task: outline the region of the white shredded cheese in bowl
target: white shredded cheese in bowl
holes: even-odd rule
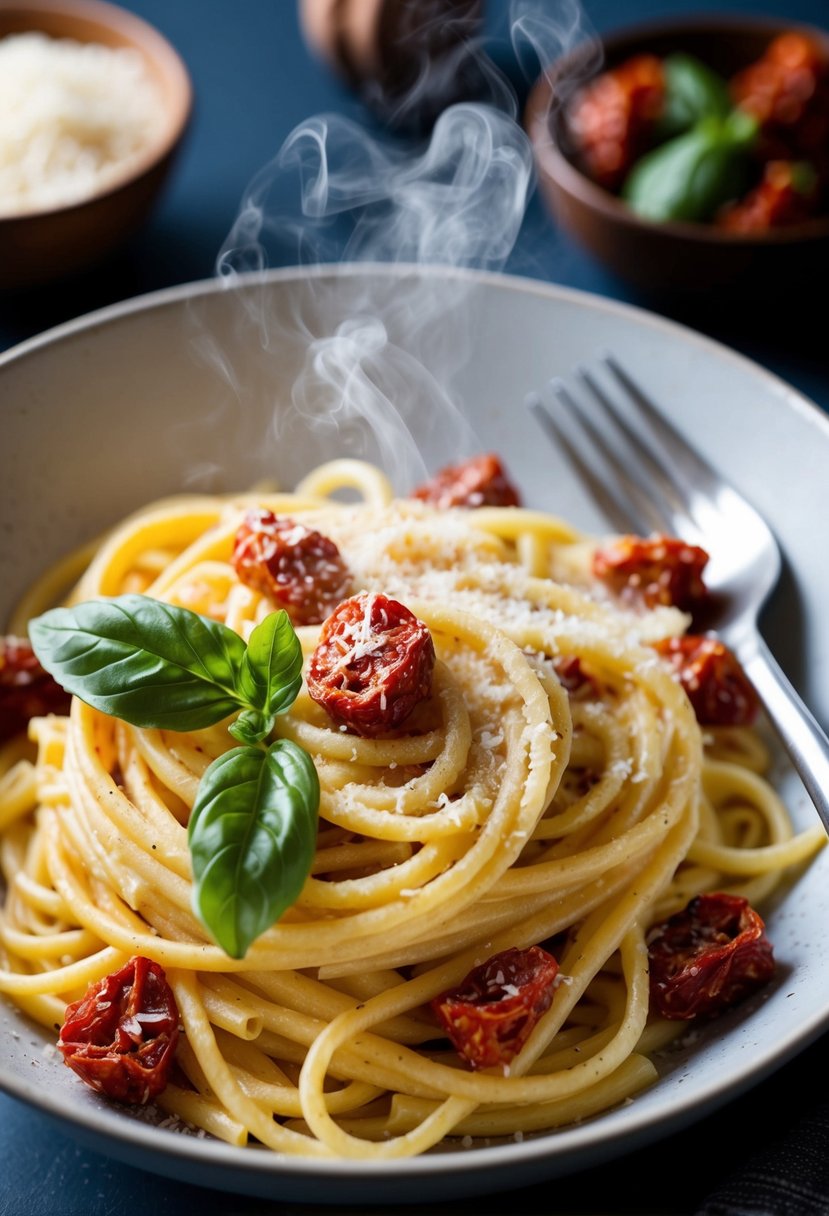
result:
[[[0,40],[0,216],[53,209],[84,201],[116,181],[160,135],[165,121],[161,91],[147,70],[142,55],[130,48],[52,38],[38,32],[9,35]]]

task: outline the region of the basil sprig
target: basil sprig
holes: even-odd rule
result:
[[[730,113],[732,106],[728,85],[725,79],[697,58],[686,53],[677,52],[669,55],[662,61],[665,81],[665,96],[663,110],[657,125],[657,140],[661,142],[689,130],[704,118],[713,117],[723,120]]]
[[[690,129],[649,152],[635,164],[623,185],[622,196],[635,212],[647,219],[660,221],[673,220],[704,222],[711,218],[719,206],[740,194],[745,187],[749,161],[748,155],[757,135],[757,121],[746,112],[735,109],[722,119],[714,115],[706,116]]]
[[[287,710],[296,698],[302,683],[302,652],[289,618],[283,610],[270,615],[253,630],[242,658],[239,674],[239,688],[251,708],[246,709],[229,729],[231,734],[241,742],[254,743],[265,737],[273,728],[275,716]]]
[[[302,651],[286,612],[274,612],[252,631],[248,644],[225,625],[184,608],[139,595],[125,595],[52,610],[30,622],[30,640],[40,663],[64,689],[97,709],[139,727],[187,731],[202,729],[237,714],[227,730],[242,744],[212,762],[201,779],[188,830],[194,878],[193,910],[217,943],[232,957],[242,958],[252,942],[297,899],[310,868],[315,846],[320,783],[310,757],[296,744],[280,739],[266,746],[277,715],[290,708],[302,684]]]

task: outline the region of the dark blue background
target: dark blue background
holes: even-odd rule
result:
[[[0,349],[108,303],[172,284],[212,277],[218,251],[233,222],[246,184],[273,157],[290,131],[304,119],[324,111],[346,112],[371,124],[354,97],[309,54],[301,38],[293,0],[135,0],[125,5],[154,23],[181,50],[192,75],[197,103],[187,141],[156,213],[128,248],[104,268],[60,286],[0,299]],[[550,1213],[596,1216],[693,1214],[749,1151],[767,1154],[817,1097],[814,1080],[828,1076],[829,1052],[824,1041],[807,1050],[783,1071],[693,1129],[607,1167],[525,1191],[429,1208],[433,1213]],[[0,1095],[0,1216],[103,1216],[127,1212],[164,1216],[190,1209],[206,1216],[331,1211],[225,1195],[137,1171],[82,1149],[40,1114]],[[829,362],[826,355],[825,284],[803,284],[804,293],[816,291],[811,323],[795,317],[784,299],[765,316],[718,315],[711,307],[697,313],[660,310],[739,349],[782,376],[829,411]],[[555,231],[537,197],[532,202],[507,270],[636,303],[645,303]],[[586,0],[586,14],[599,32],[632,21],[693,10],[699,6],[650,0]],[[732,1],[717,6],[721,11],[762,13],[829,26],[829,0]],[[505,0],[485,3],[488,40],[492,56],[524,88],[508,48]],[[415,1208],[397,1208],[398,1216]]]
[[[158,211],[127,251],[104,269],[61,286],[0,298],[0,348],[108,303],[169,285],[213,276],[217,252],[236,217],[243,190],[254,174],[269,163],[295,126],[312,115],[330,111],[345,112],[369,124],[371,120],[349,92],[308,51],[301,37],[295,0],[133,0],[125,5],[157,26],[183,54],[192,75],[196,97],[195,113],[187,141]],[[735,347],[781,375],[829,410],[829,381],[825,345],[825,284],[804,284],[804,292],[815,291],[818,305],[807,320],[784,299],[770,316],[724,315],[706,300],[699,309],[671,315]],[[508,270],[621,299],[649,305],[553,229],[538,195],[533,197]],[[697,5],[677,0],[582,0],[585,16],[598,32],[660,16],[712,10],[763,14],[829,26],[829,0],[726,0]],[[487,42],[492,58],[507,71],[520,96],[527,86],[513,59],[508,36],[508,0],[484,0]],[[275,191],[272,204],[296,207],[294,183],[285,180]],[[276,261],[295,262],[293,251],[287,246]],[[538,0],[553,14],[560,6],[557,0]]]

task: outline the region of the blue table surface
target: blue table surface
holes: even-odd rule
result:
[[[303,41],[293,0],[132,0],[124,5],[154,23],[182,52],[193,78],[196,102],[191,130],[158,209],[128,247],[103,268],[60,286],[0,299],[0,349],[112,302],[175,284],[213,277],[218,252],[237,214],[244,188],[256,172],[271,161],[292,129],[310,116],[331,111],[367,118],[353,96],[310,54]],[[737,1163],[737,1144],[763,1152],[809,1108],[816,1078],[827,1076],[829,1048],[825,1039],[808,1048],[785,1068],[688,1131],[661,1141],[657,1150],[640,1150],[607,1169],[582,1172],[546,1185],[428,1208],[435,1213],[566,1213],[596,1216],[629,1213],[683,1216],[694,1212]],[[326,1211],[334,1210],[229,1195],[141,1171],[80,1146],[63,1127],[5,1095],[0,1095],[0,1216],[101,1216],[139,1209],[163,1216],[190,1208],[207,1216]],[[735,348],[777,374],[829,411],[829,371],[822,309],[815,309],[811,324],[792,314],[783,301],[764,318],[660,309],[669,316]],[[537,196],[533,197],[506,270],[632,303],[649,305],[556,231]],[[616,0],[585,0],[585,14],[598,32],[639,19],[691,11],[698,6],[654,0],[629,0],[622,11]],[[733,0],[706,8],[752,12],[829,26],[829,0]],[[523,88],[507,43],[507,0],[485,3],[487,40],[493,59]],[[401,1216],[417,1209],[403,1205],[393,1210]],[[546,11],[557,12],[557,0],[547,0]]]

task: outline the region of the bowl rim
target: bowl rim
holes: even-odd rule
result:
[[[189,69],[182,55],[167,37],[156,26],[137,14],[108,0],[0,0],[0,20],[6,15],[17,14],[24,18],[40,14],[73,17],[123,34],[126,42],[147,60],[159,65],[165,76],[172,82],[176,105],[164,105],[164,122],[160,134],[97,191],[69,203],[5,213],[0,210],[0,225],[7,226],[71,214],[98,203],[125,189],[162,163],[171,155],[184,136],[192,117],[194,105],[194,88]],[[30,32],[40,32],[35,24]]]
[[[611,318],[626,319],[646,327],[657,342],[661,334],[689,344],[692,350],[720,360],[785,395],[786,407],[822,430],[829,440],[829,418],[817,405],[765,367],[716,340],[651,310],[584,290],[536,279],[471,268],[426,264],[347,262],[281,267],[245,272],[233,280],[233,288],[260,290],[288,280],[376,276],[403,281],[408,274],[454,279],[523,296],[560,301]],[[383,1186],[407,1170],[401,1185],[449,1184],[461,1174],[462,1154],[420,1157],[373,1163],[369,1183],[375,1198],[346,1196],[340,1188],[361,1178],[364,1164],[339,1160],[313,1161],[314,1185],[327,1187],[329,1197],[315,1202],[332,1203],[331,1216],[351,1209],[355,1216],[374,1206],[378,1214],[402,1199],[380,1193]],[[135,316],[190,304],[194,298],[227,294],[229,285],[214,276],[124,299],[67,321],[0,354],[0,369],[37,356],[63,342],[88,337],[112,322],[119,324]],[[193,1154],[191,1180],[220,1188],[233,1167],[233,1180],[265,1177],[270,1203],[278,1193],[287,1209],[314,1201],[300,1190],[309,1183],[308,1158],[284,1158],[280,1174],[272,1174],[273,1157],[251,1155],[239,1161],[239,1150],[230,1145],[187,1137],[187,1143]],[[177,1169],[177,1138],[155,1136],[156,1129],[139,1121],[110,1120],[106,1155],[146,1168],[132,1152],[133,1145],[154,1154],[159,1174]],[[500,1178],[505,1168],[540,1169],[539,1183],[555,1186],[555,1177],[548,1178],[539,1139],[527,1137],[526,1141],[482,1148],[475,1164],[481,1178],[479,1193],[490,1193],[494,1170]],[[37,1091],[30,1079],[31,1069],[18,1085],[6,1091],[50,1118],[56,1129],[66,1135],[65,1106],[58,1091]],[[613,1127],[590,1139],[576,1169],[595,1169],[615,1156],[620,1133]],[[100,1153],[99,1120],[91,1116],[73,1123],[72,1134]],[[623,1151],[647,1146],[648,1123],[639,1119]],[[687,1100],[680,1094],[681,1101],[668,1114],[669,1132],[681,1129]],[[792,1042],[776,1040],[780,1065],[787,1063]],[[450,1195],[420,1195],[423,1203],[449,1204]],[[711,1093],[706,1113],[716,1110],[719,1093]],[[523,1173],[524,1182],[506,1183],[505,1191],[532,1181]],[[823,1031],[824,1014],[819,1025],[811,1028],[814,1037]]]
[[[585,55],[593,39],[597,40],[602,53],[600,62],[578,82],[583,84],[602,70],[607,54],[628,47],[632,50],[637,42],[663,36],[680,36],[684,32],[750,32],[774,34],[790,31],[810,34],[821,42],[829,54],[829,31],[813,24],[761,15],[718,12],[697,12],[614,27],[578,44],[543,68],[529,92],[524,109],[523,124],[534,151],[537,172],[569,197],[615,224],[639,232],[676,240],[680,239],[705,246],[739,247],[747,250],[823,241],[829,236],[829,214],[759,234],[728,231],[710,224],[675,220],[656,221],[645,218],[632,211],[622,200],[587,177],[561,149],[556,138],[552,116],[555,87],[560,78]]]

